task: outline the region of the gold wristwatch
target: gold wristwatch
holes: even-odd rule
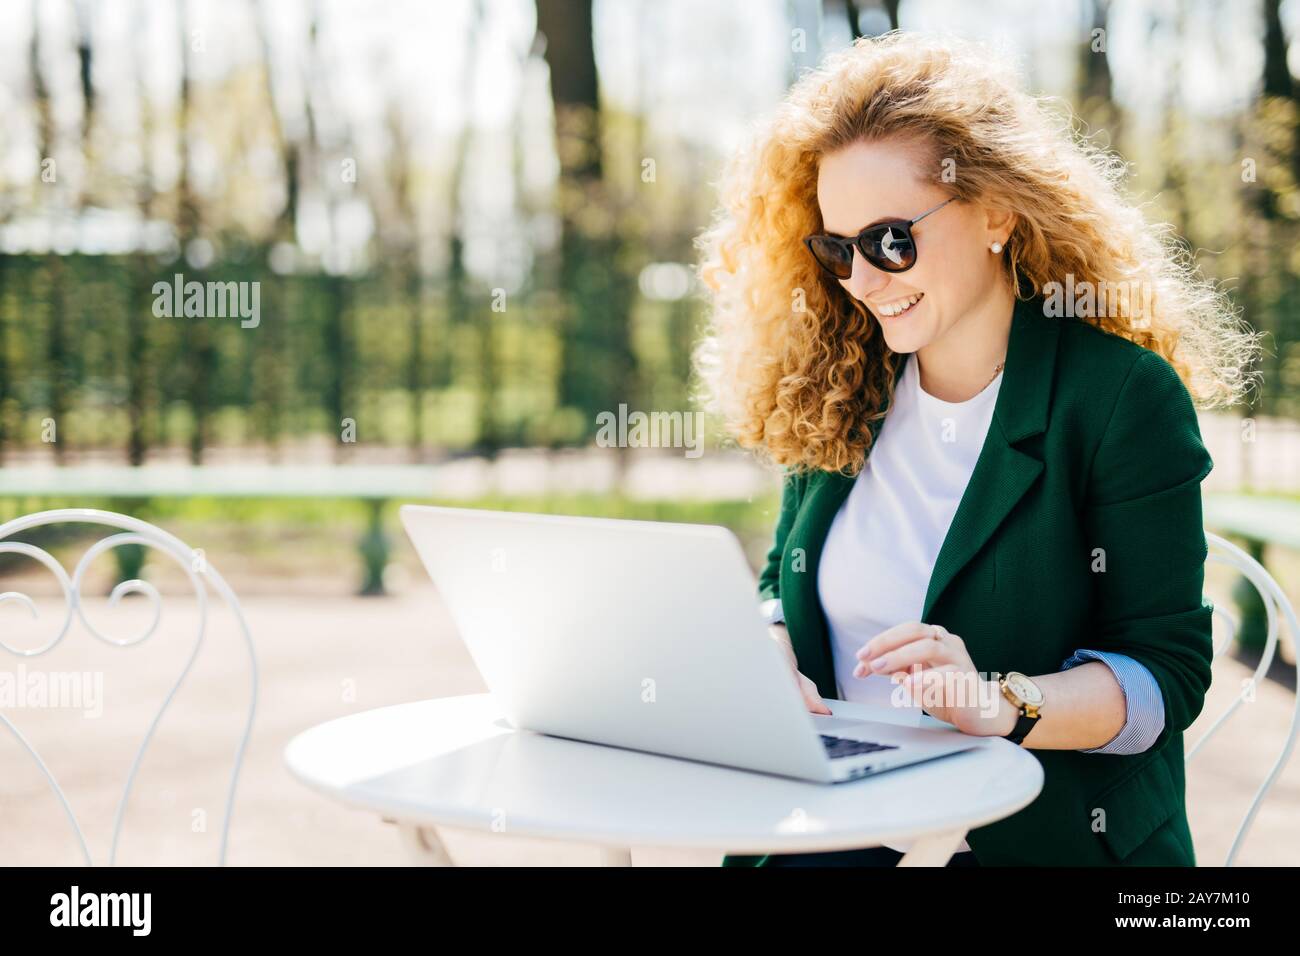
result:
[[[1040,717],[1045,698],[1041,688],[1025,674],[1013,671],[1004,675],[995,673],[994,677],[998,682],[1003,696],[1013,704],[1020,716],[1013,730],[1003,738],[1020,745],[1033,728]]]

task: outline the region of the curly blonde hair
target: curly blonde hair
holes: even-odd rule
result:
[[[933,162],[921,164],[950,195],[1011,210],[1018,216],[1003,257],[1010,285],[1021,300],[1064,280],[1146,290],[1141,310],[1125,296],[1110,312],[1087,321],[1160,354],[1175,367],[1198,406],[1236,404],[1249,386],[1258,343],[1224,295],[1201,276],[1167,224],[1151,224],[1119,191],[1126,164],[1080,134],[1069,111],[1054,113],[1055,98],[1033,96],[1017,87],[1007,62],[983,45],[957,39],[895,32],[876,38],[862,38],[802,76],[747,146],[731,156],[720,183],[720,208],[696,244],[704,252],[698,273],[712,300],[709,327],[694,356],[705,406],[722,414],[727,429],[740,445],[790,469],[858,472],[872,442],[867,424],[882,417],[897,361],[865,306],[822,276],[800,240],[822,228],[816,190],[820,157],[860,140],[892,139],[929,148]],[[939,159],[952,160],[960,175],[944,182]]]

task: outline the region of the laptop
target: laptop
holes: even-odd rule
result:
[[[737,538],[726,528],[712,526],[405,505],[400,518],[486,684],[516,729],[822,783],[850,781],[976,748],[980,739],[951,731],[809,713],[785,661],[759,614],[756,582]]]

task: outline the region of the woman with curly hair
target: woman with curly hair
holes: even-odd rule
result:
[[[982,45],[897,33],[858,41],[804,76],[724,171],[721,212],[703,238],[701,277],[711,293],[711,327],[695,358],[711,402],[739,443],[784,469],[782,507],[759,587],[772,627],[811,712],[828,713],[823,699],[878,701],[902,688],[909,703],[971,735],[1004,737],[1034,751],[1044,770],[1044,789],[1026,809],[970,832],[950,865],[1195,865],[1185,807],[1182,733],[1200,713],[1211,677],[1211,604],[1202,594],[1205,553],[1200,484],[1213,465],[1200,437],[1195,407],[1233,404],[1248,389],[1257,340],[1168,235],[1121,196],[1122,162],[1085,140],[1049,100],[1023,92],[1007,64]],[[724,865],[891,865],[909,845],[901,839],[870,850],[725,858]]]

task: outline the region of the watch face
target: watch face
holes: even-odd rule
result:
[[[1026,704],[1035,705],[1042,703],[1043,696],[1039,688],[1023,674],[1014,673],[1007,676],[1006,683],[1010,690]]]

